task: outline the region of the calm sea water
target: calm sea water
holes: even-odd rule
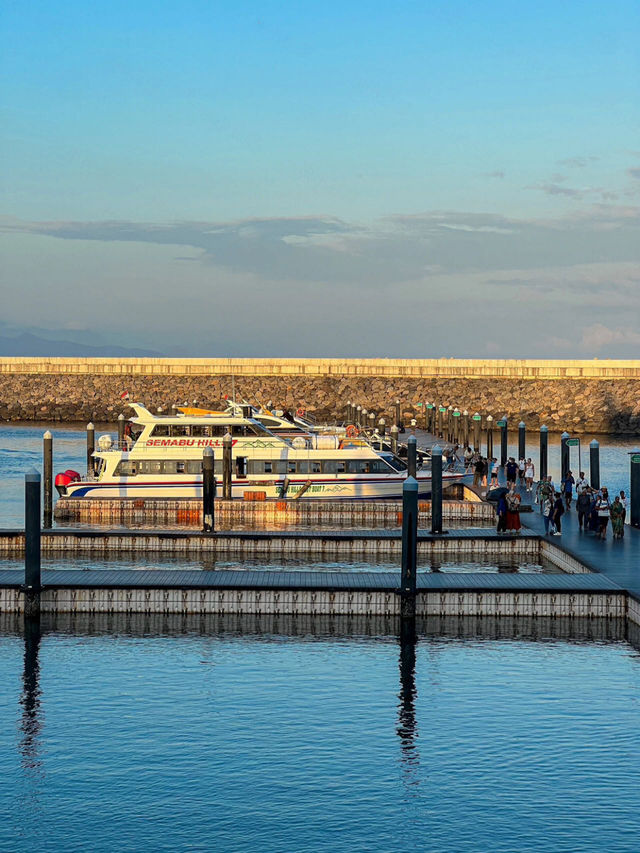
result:
[[[54,472],[71,468],[84,474],[86,467],[86,441],[84,429],[77,427],[61,427],[55,424],[0,425],[0,526],[21,526],[24,522],[23,507],[25,470],[33,466],[42,470],[42,435],[47,428],[54,434]],[[629,490],[629,452],[640,445],[640,438],[597,436],[601,445],[601,481],[614,495],[621,489]],[[557,481],[560,475],[559,434],[552,434],[550,438],[550,453],[549,464],[550,472]],[[528,453],[532,458],[538,471],[538,433],[529,432]],[[583,437],[582,465],[588,476],[588,445],[591,437]],[[517,435],[510,435],[509,455],[517,455]],[[577,448],[572,448],[572,465],[574,472],[578,471],[578,459]],[[499,452],[499,430],[494,430],[494,449]],[[98,435],[113,428],[96,429]]]
[[[108,635],[70,630],[23,637],[0,630],[0,810],[0,850],[63,851],[295,851],[478,851],[555,851],[637,851],[640,828],[640,656],[624,641],[513,640],[420,636],[415,653],[392,637],[309,636],[182,629],[170,635],[156,634],[141,622],[136,629],[122,625]]]

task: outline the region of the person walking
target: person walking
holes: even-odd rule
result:
[[[610,508],[610,516],[612,524],[613,539],[621,539],[624,535],[624,526],[623,519],[624,509],[619,496],[617,494]]]
[[[480,486],[483,476],[484,466],[482,457],[478,453],[474,468],[474,475],[473,486]]]
[[[507,503],[504,495],[501,495],[497,503],[496,510],[498,520],[497,523],[497,533],[500,534],[506,532],[507,526]]]
[[[565,501],[566,510],[570,510],[572,499],[572,492],[575,481],[571,471],[568,471],[566,476],[562,484]]]
[[[514,486],[516,483],[518,470],[518,466],[516,462],[514,457],[510,457],[507,462],[505,471],[506,475],[507,485],[509,487]]]
[[[591,507],[591,497],[590,492],[587,488],[583,488],[578,494],[576,502],[576,507],[578,515],[579,528],[580,530],[587,529],[589,515]]]
[[[552,523],[553,503],[550,495],[546,495],[542,500],[542,512],[545,529],[545,534],[549,534]],[[553,527],[551,529],[553,533]]]
[[[598,538],[606,539],[607,527],[610,515],[610,510],[611,506],[608,495],[608,490],[603,486],[600,496],[597,498],[595,507],[598,518]]]
[[[585,477],[585,472],[579,472],[579,477],[576,483],[576,492],[579,496],[583,490],[589,487],[589,485]]]
[[[620,490],[620,501],[623,507],[623,526],[626,522],[626,520],[628,505],[629,501],[624,490]],[[623,536],[624,534],[624,528],[623,530]]]
[[[533,488],[533,482],[535,474],[535,469],[533,464],[531,458],[528,458],[526,462],[525,469],[525,480],[526,488],[528,492],[532,492]]]
[[[525,473],[526,461],[524,458],[521,458],[518,463],[518,474],[521,486],[523,485],[525,477]]]
[[[499,482],[498,478],[499,474],[499,464],[497,458],[491,458],[491,480],[490,487],[499,487]]]
[[[555,528],[554,535],[561,535],[562,525],[562,516],[565,511],[561,494],[557,492],[553,504],[552,521]]]

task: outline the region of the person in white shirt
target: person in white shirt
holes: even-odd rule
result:
[[[620,500],[622,504],[623,508],[623,512],[622,521],[624,525],[626,518],[627,512],[629,504],[629,500],[626,495],[624,490],[621,490],[619,494]]]
[[[584,472],[580,472],[578,480],[576,482],[576,491],[577,495],[580,495],[584,489],[588,487],[588,483],[585,477]]]

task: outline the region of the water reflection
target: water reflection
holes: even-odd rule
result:
[[[41,761],[39,753],[39,740],[42,726],[41,693],[39,681],[40,675],[39,654],[41,638],[41,627],[39,615],[25,616],[24,623],[24,653],[23,686],[20,702],[22,707],[21,726],[22,735],[19,744],[22,764],[25,770],[39,771],[41,767]]]
[[[400,646],[399,668],[400,672],[400,684],[397,733],[400,739],[402,760],[406,785],[418,785],[419,753],[417,744],[418,732],[415,703],[417,695],[415,674],[416,658],[416,618],[406,618],[400,620],[399,642]]]

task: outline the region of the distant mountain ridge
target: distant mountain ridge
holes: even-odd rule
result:
[[[15,337],[6,337],[0,336],[0,357],[135,357],[158,357],[163,354],[156,351],[107,345],[96,346],[61,340],[48,340],[29,333],[23,333]]]

